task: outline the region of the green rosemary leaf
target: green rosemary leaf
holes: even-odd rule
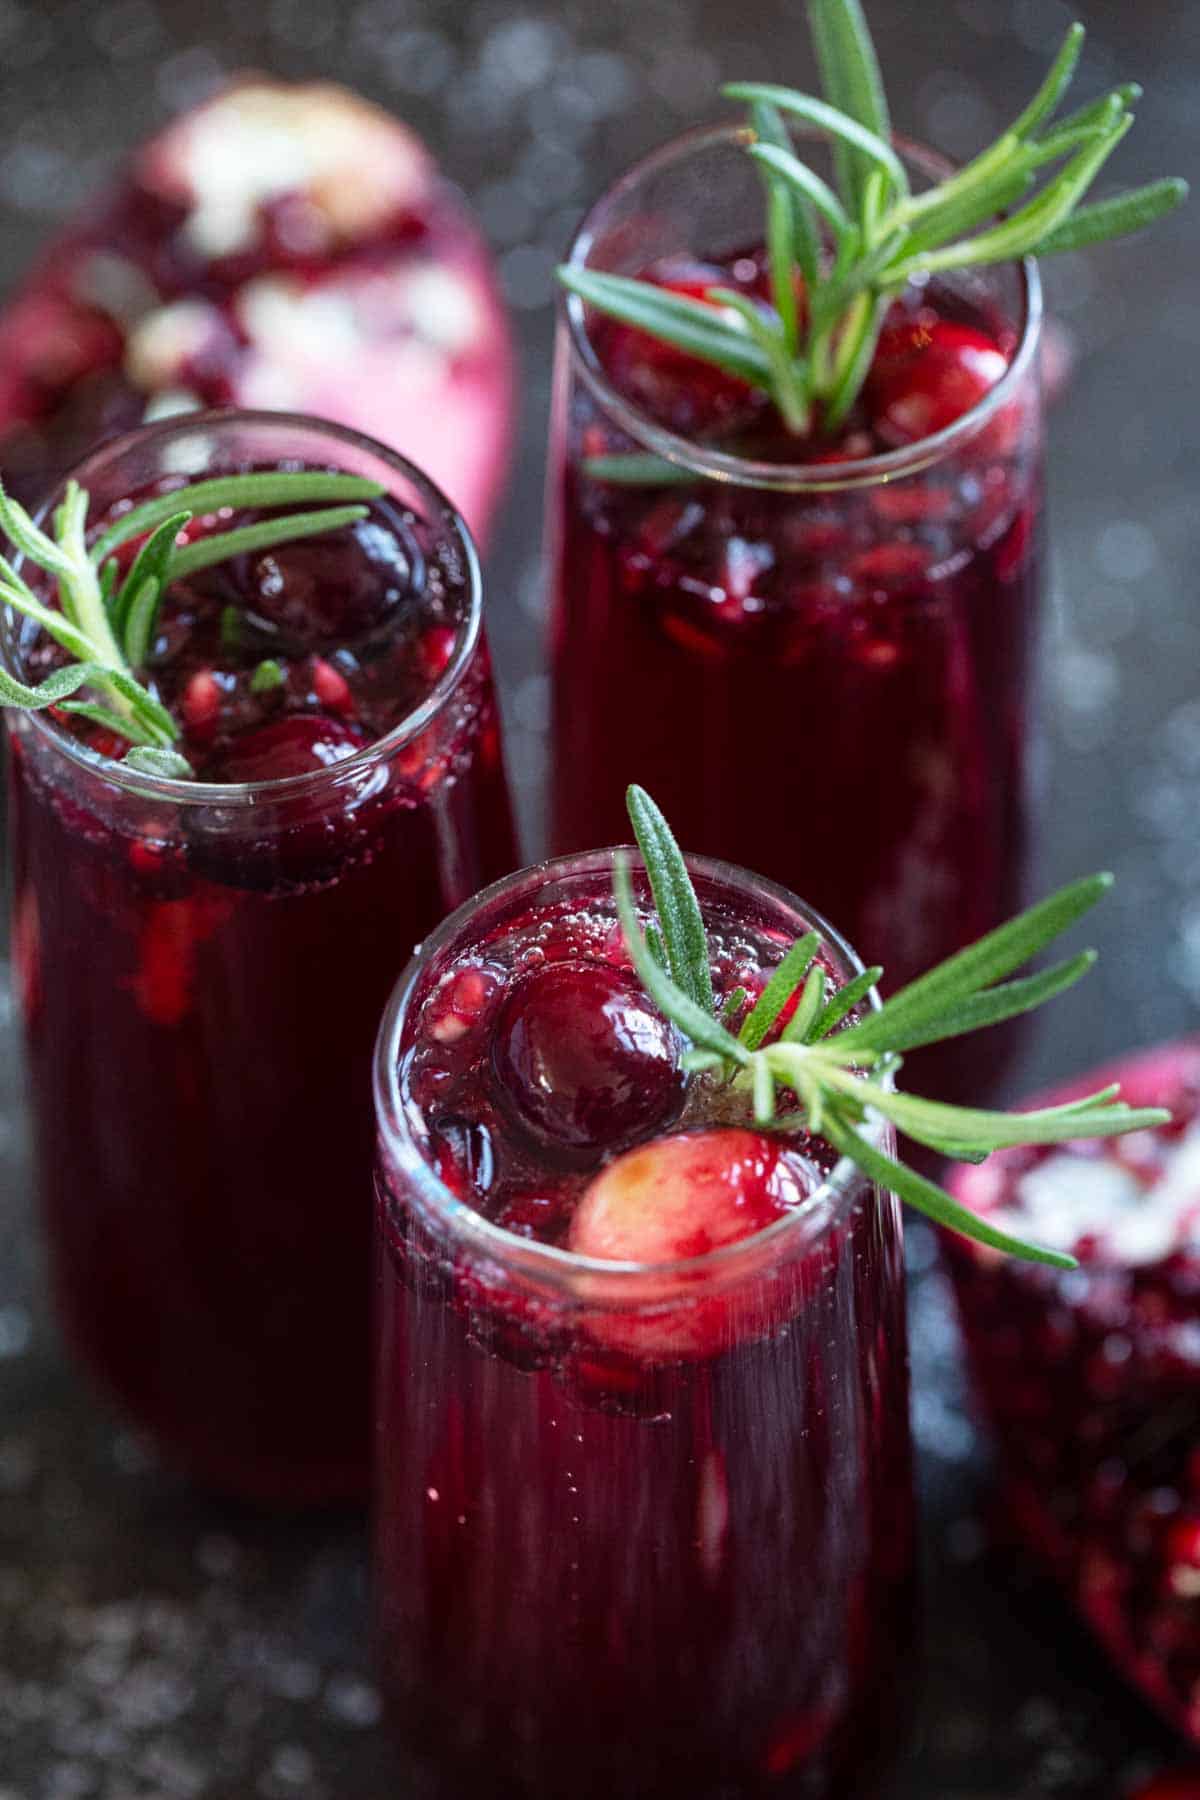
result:
[[[124,643],[126,658],[132,668],[141,668],[145,663],[163,592],[163,584],[156,574],[148,574],[129,598],[124,628]]]
[[[171,744],[179,737],[179,730],[172,716],[160,702],[126,670],[109,667],[103,670],[103,682],[132,707],[136,715],[162,744]]]
[[[795,1011],[781,1033],[781,1041],[807,1043],[813,1022],[822,1010],[826,995],[826,972],[819,963],[809,969],[801,996]]]
[[[661,931],[656,921],[651,920],[648,924],[645,931],[645,937],[648,950],[660,967],[664,970],[668,969],[668,957]]]
[[[956,196],[950,194],[942,204],[925,212],[903,241],[904,252],[911,256],[958,238],[992,220],[1009,209],[1026,194],[1034,179],[1032,171],[1022,164],[998,169],[991,178]]]
[[[1093,121],[1083,124],[1062,124],[1050,133],[1026,146],[1020,160],[1022,165],[1032,170],[1069,153],[1083,145],[1104,138],[1127,112],[1116,93],[1106,97]]]
[[[367,517],[367,508],[361,505],[322,508],[311,512],[283,515],[221,533],[198,538],[171,553],[167,574],[167,583],[224,561],[236,555],[256,552],[303,538],[336,530]]]
[[[847,417],[873,359],[887,308],[885,296],[863,293],[858,296],[845,317],[833,368],[833,383],[825,405],[824,421],[827,431],[837,429]]]
[[[1184,180],[1167,178],[1127,191],[1078,209],[1067,219],[1040,239],[1037,250],[1040,255],[1075,250],[1139,230],[1176,209],[1187,197],[1188,185]]]
[[[86,718],[128,739],[136,735],[137,728],[127,715],[120,714],[98,702],[68,700],[60,703],[61,711]]]
[[[92,654],[92,647],[89,639],[61,612],[46,606],[18,579],[0,581],[0,602],[33,620],[75,657],[86,661]]]
[[[792,89],[772,84],[734,83],[723,86],[722,92],[725,97],[750,103],[764,101],[782,112],[799,118],[825,132],[837,141],[847,145],[886,171],[899,194],[908,195],[908,180],[903,165],[889,143],[838,108]]]
[[[756,1123],[763,1126],[771,1124],[774,1120],[776,1108],[775,1100],[776,1096],[775,1084],[768,1063],[757,1058],[753,1066],[753,1085],[752,1090],[753,1110]]]
[[[314,470],[256,472],[214,477],[180,487],[134,507],[111,523],[98,537],[90,550],[94,562],[102,562],[115,547],[152,529],[183,508],[197,517],[228,507],[238,509],[321,502],[366,502],[379,497],[386,491],[380,483],[356,476]]]
[[[1109,1136],[1160,1125],[1170,1118],[1163,1109],[1127,1107],[1121,1102],[1048,1108],[1015,1113],[961,1107],[883,1088],[874,1082],[865,1082],[845,1069],[822,1069],[822,1078],[853,1103],[862,1104],[864,1087],[867,1091],[866,1102],[922,1144],[932,1138],[935,1144],[951,1141],[991,1150],[1022,1144],[1057,1143],[1075,1138]]]
[[[193,776],[194,772],[190,763],[177,751],[165,748],[139,746],[130,750],[123,759],[124,764],[138,772],[171,779],[185,779]]]
[[[1033,1010],[1069,988],[1095,965],[1096,952],[1088,950],[1043,972],[984,990],[914,1022],[906,1029],[902,1022],[895,1021],[887,1039],[889,1049],[903,1052],[972,1032]]]
[[[649,951],[637,920],[627,859],[619,852],[614,862],[613,882],[616,906],[623,933],[638,975],[647,993],[699,1050],[713,1052],[723,1063],[749,1064],[750,1056],[705,1007],[698,1004],[660,968]]]
[[[172,514],[154,529],[140,547],[117,593],[110,612],[113,629],[123,644],[127,660],[133,668],[139,667],[144,660],[151,627],[145,626],[138,655],[131,649],[128,634],[128,622],[135,598],[144,593],[148,580],[154,584],[154,593],[160,596],[167,583],[167,570],[178,533],[194,516],[184,508]],[[102,579],[106,569],[116,569],[111,561],[104,564],[101,570]]]
[[[824,1117],[822,1130],[831,1143],[882,1187],[894,1192],[938,1224],[1003,1253],[1067,1271],[1078,1266],[1075,1259],[999,1230],[984,1218],[966,1209],[940,1186],[875,1147],[832,1107]]]
[[[0,481],[0,525],[16,548],[34,564],[46,571],[58,575],[71,574],[72,566],[68,553],[41,530],[22,506],[7,493]]]
[[[1142,96],[1143,91],[1139,83],[1130,82],[1118,86],[1106,94],[1082,106],[1072,113],[1063,117],[1054,129],[1058,132],[1096,124],[1108,112],[1114,98],[1119,101],[1122,110],[1129,110]]]
[[[882,141],[890,142],[890,122],[884,88],[872,39],[858,0],[809,0],[808,15],[826,99]],[[873,172],[874,164],[851,145],[835,145],[835,163],[847,205],[867,223],[866,185]]]
[[[111,626],[113,622],[113,616],[117,593],[117,584],[119,572],[116,561],[111,559],[99,570],[99,582],[101,598]]]
[[[779,321],[774,327],[756,302],[743,292],[724,288],[708,289],[709,298],[735,312],[744,320],[748,332],[761,347],[770,364],[772,375],[771,391],[778,409],[788,429],[797,434],[806,433],[811,420],[805,391],[803,366],[790,356]]]
[[[931,273],[946,269],[1014,259],[1038,250],[1043,240],[1066,219],[1133,123],[1132,115],[1126,115],[1097,142],[1083,146],[1035,198],[1005,222],[966,241],[916,256],[904,265],[905,274]]]
[[[712,1015],[714,1004],[707,940],[701,912],[683,856],[660,810],[644,789],[632,784],[626,794],[627,810],[646,869],[665,946],[670,977],[697,1007]]]
[[[583,464],[584,472],[591,478],[608,484],[646,486],[693,485],[702,478],[694,472],[655,455],[646,453],[625,453],[585,458]]]
[[[797,268],[807,288],[817,283],[820,264],[820,239],[806,199],[792,190],[766,166],[760,164],[767,197],[767,242],[774,304],[783,322],[792,354],[799,350],[799,319],[793,263]],[[789,132],[776,108],[759,101],[751,106],[751,119],[756,138],[762,144],[790,153],[792,147]]]
[[[0,704],[26,710],[39,710],[60,703],[85,685],[102,680],[108,672],[99,664],[92,662],[76,662],[54,671],[35,686],[24,684],[0,667]]]
[[[791,945],[769,978],[753,1009],[744,1021],[739,1033],[739,1040],[746,1049],[752,1051],[759,1047],[810,968],[821,941],[816,931],[810,931]]]
[[[802,198],[808,201],[830,226],[837,242],[846,233],[851,221],[832,189],[789,150],[781,150],[770,144],[755,144],[748,152],[756,162],[779,177]]]
[[[1020,140],[1028,137],[1054,113],[1071,82],[1078,64],[1086,34],[1084,26],[1077,21],[1070,26],[1043,82],[1032,99],[1009,129],[1009,134]]]
[[[722,1023],[726,1023],[738,1013],[748,1000],[749,996],[745,987],[738,985],[726,997],[720,1009],[719,1016]]]
[[[882,966],[876,965],[865,969],[833,994],[826,1003],[822,1011],[813,1022],[808,1038],[808,1042],[816,1042],[825,1037],[867,996],[883,974]]]
[[[560,282],[588,304],[755,385],[769,388],[770,364],[760,348],[749,339],[744,330],[716,308],[636,279],[562,266],[558,271]]]
[[[251,691],[257,695],[274,690],[284,684],[285,674],[279,662],[273,659],[265,659],[256,666],[251,677],[250,684]]]
[[[1030,960],[1092,908],[1112,886],[1112,874],[1100,873],[1076,880],[964,949],[896,993],[878,1010],[838,1039],[840,1044],[851,1038],[860,1045],[887,1047],[893,1028],[903,1022],[905,1028],[934,1008],[945,1011],[946,1005],[992,985]]]
[[[223,608],[220,616],[219,629],[220,643],[224,649],[232,651],[240,648],[243,621],[240,609],[233,605],[228,605]]]
[[[694,1050],[684,1051],[680,1061],[681,1067],[688,1073],[698,1073],[724,1071],[726,1067],[725,1059],[713,1051]]]

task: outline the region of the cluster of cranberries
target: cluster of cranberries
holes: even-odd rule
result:
[[[603,1259],[663,1263],[694,1257],[753,1234],[802,1202],[822,1178],[818,1163],[792,1139],[769,1137],[723,1115],[711,1091],[683,1076],[679,1034],[642,991],[611,913],[563,905],[544,907],[504,926],[494,937],[440,973],[424,998],[403,1071],[404,1085],[425,1121],[429,1155],[445,1181],[475,1208],[513,1232]],[[710,935],[717,989],[760,991],[784,944],[759,945],[719,932]]]
[[[1025,1536],[1065,1582],[1085,1617],[1126,1672],[1167,1716],[1200,1743],[1200,1208],[1200,1045],[1183,1044],[1099,1073],[1086,1084],[1088,1091],[1117,1078],[1131,1103],[1167,1105],[1174,1121],[1157,1132],[1060,1149],[1010,1151],[961,1176],[957,1190],[967,1204],[1076,1254],[1081,1269],[1066,1275],[999,1258],[961,1240],[947,1241],[975,1382],[997,1439],[1015,1520]]]

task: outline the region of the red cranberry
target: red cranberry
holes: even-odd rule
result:
[[[887,442],[898,445],[916,442],[949,426],[980,402],[1006,371],[1009,361],[995,340],[977,328],[920,314],[904,323],[884,327],[863,394],[877,432]]]
[[[746,1129],[732,1128],[669,1135],[629,1151],[602,1170],[587,1187],[571,1224],[570,1247],[578,1253],[608,1259],[656,1263],[696,1257],[754,1234],[796,1207],[820,1183],[820,1174],[781,1139]]]
[[[685,435],[714,431],[749,418],[762,406],[749,384],[650,336],[636,327],[605,321],[592,328],[599,354],[613,381],[623,393],[675,432]],[[715,287],[735,288],[746,286],[726,269],[675,257],[650,265],[641,278],[674,293],[707,303],[708,289]]]
[[[684,1088],[675,1035],[669,1024],[651,1008],[634,981],[610,966],[576,960],[553,964],[525,977],[505,996],[492,1044],[492,1068],[504,1105],[517,1122],[545,1145],[573,1159],[590,1158],[660,1126],[677,1108]]]
[[[261,782],[305,774],[333,765],[366,745],[368,739],[362,731],[331,717],[306,714],[277,719],[239,737],[201,771],[206,780],[235,783]]]
[[[371,517],[341,530],[283,545],[232,565],[224,579],[235,584],[237,600],[254,615],[275,625],[293,646],[303,648],[352,642],[377,627],[418,590],[421,574],[414,551],[411,555],[397,532]]]

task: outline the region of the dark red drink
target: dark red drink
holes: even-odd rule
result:
[[[1081,1267],[1066,1274],[1004,1260],[963,1239],[945,1237],[978,1395],[996,1438],[1005,1493],[1018,1532],[1057,1577],[1121,1669],[1174,1724],[1200,1744],[1200,1045],[1194,1039],[1130,1058],[1043,1097],[1050,1105],[1119,1081],[1125,1099],[1170,1108],[1172,1123],[1124,1138],[1000,1153],[981,1167],[960,1171],[955,1187],[967,1205],[1078,1257]]]
[[[814,899],[897,984],[1007,917],[1019,902],[1025,828],[1030,651],[1038,588],[1040,417],[1034,357],[1039,307],[1035,273],[1015,267],[910,291],[893,305],[856,410],[833,439],[794,437],[761,392],[570,300],[560,330],[550,486],[555,687],[553,848],[564,852],[619,838],[621,794],[629,780],[645,783],[694,849],[754,866]],[[766,294],[764,255],[746,235],[763,204],[738,135],[714,131],[678,141],[629,174],[594,209],[571,255],[575,265],[640,276],[696,299],[717,285]]]
[[[526,871],[462,910],[426,944],[395,994],[379,1042],[377,1604],[382,1681],[398,1728],[436,1767],[449,1794],[601,1796],[866,1795],[892,1735],[912,1619],[912,1525],[900,1223],[897,1203],[810,1137],[771,1138],[751,1129],[733,1101],[679,1070],[679,1039],[637,984],[612,907],[608,852]],[[752,994],[811,917],[779,889],[721,865],[694,863],[718,997],[743,984]],[[827,969],[842,982],[858,964],[823,925]]]
[[[369,1063],[374,1031],[391,982],[412,947],[446,911],[514,860],[474,554],[456,516],[416,472],[367,440],[304,420],[216,414],[150,429],[100,452],[77,472],[93,501],[93,522],[166,481],[253,466],[333,466],[380,481],[387,491],[361,523],[181,578],[165,597],[145,674],[178,720],[197,781],[141,776],[114,760],[126,748],[97,726],[41,714],[11,716],[15,957],[27,1033],[39,1170],[60,1313],[71,1342],[102,1385],[175,1463],[227,1491],[283,1502],[319,1501],[362,1491],[367,1461]],[[29,678],[54,659],[45,638],[9,637],[9,661]],[[191,535],[243,522],[227,512],[194,521]]]

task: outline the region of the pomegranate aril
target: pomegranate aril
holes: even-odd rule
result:
[[[1187,1043],[1144,1055],[1045,1097],[1050,1104],[1118,1080],[1131,1104],[1167,1104],[1184,1119],[1132,1149],[1101,1142],[995,1158],[993,1170],[963,1173],[955,1183],[963,1199],[998,1219],[1074,1250],[1084,1267],[1062,1277],[950,1249],[977,1383],[997,1431],[1022,1533],[1059,1574],[1114,1659],[1165,1715],[1200,1742],[1195,1696],[1200,1689],[1200,1513],[1194,1442],[1200,1423],[1200,1340],[1195,1339],[1198,1291],[1190,1282],[1187,1246],[1195,1227],[1195,1171],[1200,1153],[1194,1086],[1200,1050]],[[1048,1339],[1044,1323],[1049,1303],[1072,1329]],[[1021,1402],[1025,1390],[1041,1393],[1040,1415],[1034,1421]]]
[[[198,670],[189,680],[179,701],[179,709],[188,733],[195,738],[209,738],[214,732],[221,712],[222,693],[212,670]]]
[[[346,717],[353,715],[355,708],[354,696],[346,678],[334,665],[322,658],[313,658],[311,673],[313,691],[321,705],[331,711]]]
[[[459,1041],[479,1026],[497,989],[498,979],[482,969],[468,968],[457,972],[439,987],[426,1006],[425,1026],[431,1038],[439,1044],[451,1044]]]

